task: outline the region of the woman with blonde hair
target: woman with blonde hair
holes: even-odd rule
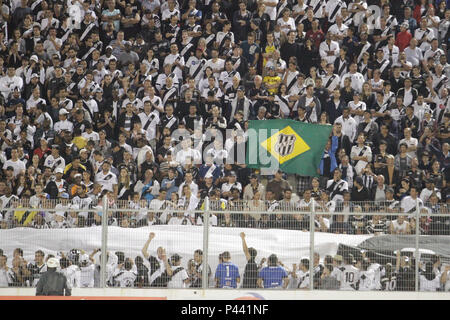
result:
[[[120,200],[128,200],[129,197],[132,193],[133,188],[132,185],[130,175],[127,168],[125,166],[121,168],[120,169],[118,180],[119,187],[118,188],[118,194],[117,198]]]

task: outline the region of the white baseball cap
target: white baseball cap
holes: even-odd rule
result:
[[[59,173],[63,173],[63,169],[59,167],[57,168],[56,168],[54,172],[56,173],[54,174]]]
[[[65,115],[70,113],[64,108],[62,108],[61,110],[60,108],[59,115]]]
[[[47,263],[47,267],[51,268],[55,268],[59,267],[59,260],[57,258],[53,258],[53,257],[49,259],[48,259]]]

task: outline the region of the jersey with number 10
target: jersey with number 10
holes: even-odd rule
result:
[[[237,288],[237,278],[239,278],[240,277],[238,267],[234,264],[230,262],[225,262],[220,264],[219,264],[216,270],[215,276],[219,281],[219,288]]]
[[[342,269],[341,290],[356,290],[356,285],[359,280],[359,269],[355,267],[352,265],[344,265]]]

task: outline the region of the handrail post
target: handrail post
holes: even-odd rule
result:
[[[209,284],[208,265],[209,267],[208,258],[209,233],[209,228],[210,212],[209,214],[210,206],[210,202],[209,197],[206,197],[204,201],[205,201],[203,221],[203,263],[202,261],[203,266],[202,271],[202,288],[206,290],[209,286]]]
[[[310,215],[310,253],[309,270],[310,290],[313,290],[314,284],[314,236],[315,224],[314,220],[315,214],[315,201],[316,200],[312,199],[312,203]]]
[[[106,195],[104,195],[102,203],[103,201],[102,220],[102,231],[101,254],[101,260],[100,287],[102,288],[106,288],[106,277],[107,269],[106,271],[107,259],[107,246],[108,212],[108,199]]]

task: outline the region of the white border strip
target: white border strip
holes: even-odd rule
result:
[[[397,292],[363,291],[354,292],[352,291],[333,291],[285,290],[246,290],[238,289],[234,290],[218,289],[197,290],[191,289],[149,289],[107,288],[103,289],[93,288],[74,288],[71,296],[90,297],[145,297],[166,298],[169,300],[450,300],[450,292]],[[0,296],[35,296],[35,288],[0,288]]]

